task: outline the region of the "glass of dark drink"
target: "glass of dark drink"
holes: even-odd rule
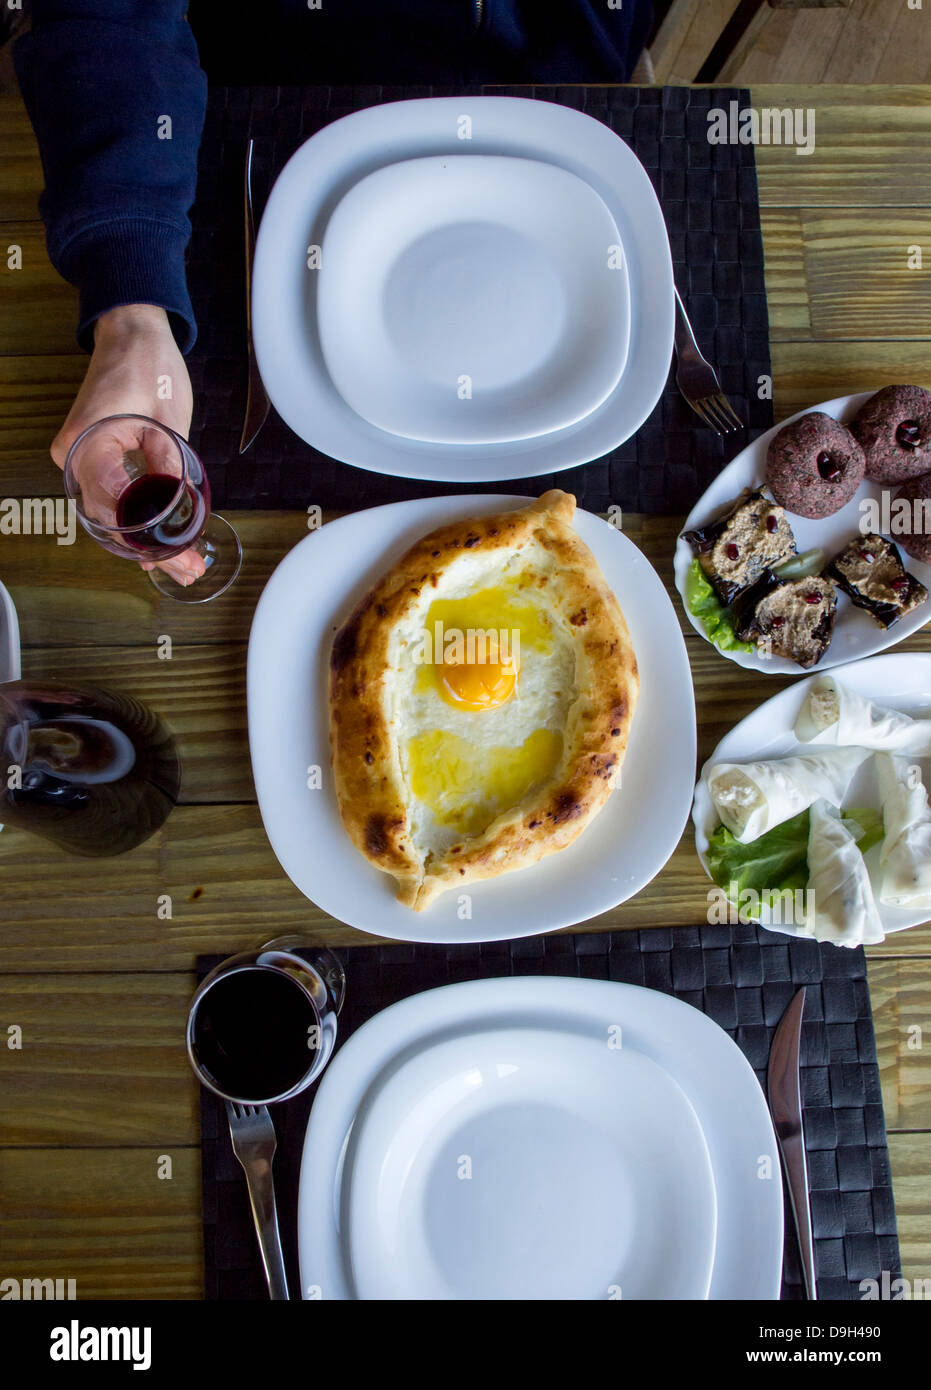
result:
[[[209,483],[203,465],[186,440],[168,427],[143,415],[121,414],[100,419],[83,432],[71,445],[64,468],[65,489],[85,530],[110,552],[142,563],[155,587],[164,595],[186,603],[203,603],[224,593],[239,574],[243,552],[235,529],[224,519],[211,513]]]
[[[192,1000],[187,1023],[187,1050],[193,1069],[203,1085],[225,1100],[258,1106],[286,1100],[299,1094],[318,1078],[332,1055],[336,1038],[336,1022],[345,991],[345,975],[339,959],[327,948],[310,946],[293,936],[273,940],[257,951],[241,953],[222,962],[204,978]]]
[[[36,679],[0,683],[0,823],[35,833],[76,854],[96,857],[120,854],[137,846],[159,829],[175,805],[180,790],[181,764],[172,734],[157,715],[135,699],[111,690]]]

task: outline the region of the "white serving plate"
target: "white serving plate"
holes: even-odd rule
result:
[[[557,471],[602,456],[635,433],[656,405],[668,375],[673,343],[674,309],[672,264],[663,216],[649,177],[628,146],[602,123],[578,111],[544,101],[506,97],[452,97],[405,101],[373,107],[331,123],[301,146],[281,172],[269,197],[258,234],[253,275],[253,339],[262,378],[274,406],[293,431],[329,456],[379,473],[452,482],[503,480]],[[325,367],[317,325],[318,270],[308,269],[308,248],[322,248],[330,218],[347,192],[373,172],[408,159],[466,154],[542,161],[578,177],[604,202],[618,228],[630,289],[630,344],[626,367],[615,388],[597,409],[575,423],[543,435],[496,444],[435,444],[396,436],[365,421],[344,401]]]
[[[331,217],[324,236],[317,305],[321,349],[332,380],[347,403],[371,425],[405,438],[452,444],[498,444],[569,427],[598,408],[619,382],[627,354],[630,323],[629,290],[618,230],[603,200],[579,177],[548,163],[511,157],[452,155],[402,161],[369,174],[345,195]],[[611,246],[618,246],[620,266],[612,268]]]
[[[839,591],[834,633],[828,650],[813,670],[822,671],[884,651],[923,627],[931,618],[931,600],[920,606],[885,630],[865,611],[855,607],[847,596]],[[682,531],[707,523],[745,488],[764,484],[768,443],[785,425],[811,411],[797,413],[747,446],[721,472],[690,512]],[[860,502],[870,498],[880,501],[884,487],[888,493],[890,487],[864,480],[853,499],[831,517],[816,521],[787,512],[799,553],[818,547],[831,559],[860,529]],[[756,651],[750,653],[723,651],[719,654],[744,667],[768,674],[797,675],[804,669],[796,663],[781,657],[764,658]],[[674,558],[675,582],[688,622],[707,641],[701,622],[690,613],[685,598],[685,582],[694,552],[680,534]],[[874,392],[863,392],[810,407],[846,423]],[[931,566],[900,552],[906,569],[931,590]]]
[[[330,774],[328,695],[328,661],[333,634],[374,582],[419,538],[448,521],[524,505],[530,499],[486,495],[410,501],[347,515],[306,536],[283,560],[268,583],[254,614],[248,657],[248,705],[250,748],[259,804],[268,837],[281,864],[298,888],[329,914],[358,929],[400,940],[444,942],[509,939],[573,925],[631,898],[660,871],[678,843],[691,806],[696,752],[694,697],[685,646],[673,607],[656,573],[641,552],[622,533],[590,513],[575,512],[576,531],[592,551],[627,620],[640,671],[641,691],[619,784],[604,809],[573,845],[532,867],[470,885],[465,905],[451,891],[417,914],[396,901],[393,879],[370,864],[352,844],[342,825]],[[308,768],[320,768],[322,786],[308,789]]]
[[[707,874],[707,853],[709,836],[720,822],[703,777],[716,762],[744,762],[787,756],[798,751],[825,751],[825,745],[801,745],[792,730],[808,690],[820,673],[820,669],[761,704],[724,737],[704,766],[696,788],[692,814],[698,855]],[[897,653],[865,659],[835,671],[836,680],[876,703],[915,717],[931,717],[931,653]],[[878,896],[880,843],[864,856],[873,884],[878,908],[885,933],[897,932],[927,921],[924,910],[898,908],[881,903]],[[868,806],[881,809],[875,771],[869,758],[854,774],[843,807]],[[790,922],[769,928],[795,937],[806,934]],[[916,759],[926,784],[931,784],[931,759]]]
[[[630,1087],[665,1074],[655,1094],[674,1111],[672,1122],[683,1142],[682,1156],[700,1167],[689,1122],[678,1098],[684,1096],[700,1127],[712,1171],[716,1211],[713,1266],[707,1296],[716,1299],[777,1299],[780,1291],[783,1231],[783,1198],[776,1141],[763,1093],[747,1060],[726,1033],[702,1013],[674,997],[627,984],[556,977],[527,977],[474,981],[427,991],[388,1007],[359,1028],[339,1050],[322,1081],[313,1105],[304,1145],[298,1208],[298,1237],[303,1297],[348,1300],[360,1297],[352,1267],[370,1254],[349,1213],[357,1203],[364,1218],[367,1205],[356,1193],[357,1184],[370,1181],[365,1153],[369,1123],[378,1125],[402,1071],[418,1088],[442,1063],[430,1058],[423,1074],[405,1070],[438,1048],[452,1048],[443,1056],[486,1058],[501,1050],[492,1038],[526,1029],[530,1039],[546,1033],[550,1052],[574,1057],[579,1044],[606,1050],[606,1040],[619,1037],[626,1061],[639,1054],[639,1076]],[[573,1167],[540,1198],[540,1219],[558,1226],[584,1212],[585,1160],[574,1152]],[[407,1209],[398,1254],[419,1237],[449,1253],[447,1221],[456,1222],[456,1213],[443,1215],[445,1196],[428,1193],[426,1214]],[[578,1064],[569,1071],[553,1063],[553,1108],[576,1106],[593,1123],[589,1102],[597,1085]],[[702,1242],[707,1233],[707,1189],[698,1241],[692,1230],[656,1297],[677,1297],[689,1278],[689,1261],[696,1260],[704,1280]],[[629,1298],[656,1282],[650,1251],[642,1249],[647,1281],[631,1271],[631,1288],[597,1287],[590,1297]],[[555,1153],[573,1142],[552,1132],[539,1156],[544,1173]],[[591,1175],[603,1200],[623,1201],[625,1177],[603,1189],[601,1175]],[[446,1150],[471,1157],[474,1182],[484,1158],[481,1151],[460,1149],[455,1128]],[[515,1109],[510,1150],[512,1158],[527,1144],[524,1123]],[[593,1268],[605,1255],[594,1232],[582,1252]],[[646,1174],[638,1173],[637,1188],[652,1203],[658,1195]],[[502,1263],[521,1255],[506,1237],[507,1225],[502,1228]],[[603,1135],[617,1136],[617,1115],[605,1114]],[[565,1229],[553,1235],[555,1249],[572,1248]],[[429,1153],[436,1153],[430,1122],[421,1135]],[[673,1153],[654,1156],[663,1171],[676,1162]],[[509,1149],[498,1129],[496,1151],[500,1163]],[[449,1297],[449,1286],[439,1271],[436,1296]],[[671,1209],[677,1209],[680,1194],[664,1189]],[[770,1159],[771,1177],[760,1177],[762,1159]],[[624,1258],[622,1232],[615,1227],[620,1262]],[[641,1090],[637,1101],[643,1115],[649,1097]],[[523,1180],[533,1189],[535,1175],[527,1171]],[[649,1154],[639,1151],[638,1164],[649,1163]],[[391,1229],[391,1211],[380,1215]],[[360,1151],[365,1173],[356,1170]],[[638,1225],[638,1239],[650,1239]]]
[[[695,1113],[680,1087],[657,1064],[633,1049],[549,1026],[468,1032],[419,1050],[386,1076],[356,1127],[349,1179],[349,1246],[353,1283],[361,1299],[600,1299],[617,1289],[624,1299],[705,1299],[708,1293],[715,1251],[715,1190],[707,1147]]]

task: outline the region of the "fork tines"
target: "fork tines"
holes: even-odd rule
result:
[[[725,395],[719,392],[709,396],[689,402],[694,410],[707,425],[719,434],[728,433],[740,428],[742,423]]]

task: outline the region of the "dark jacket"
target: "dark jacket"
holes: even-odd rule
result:
[[[46,185],[40,204],[52,264],[80,290],[79,341],[90,349],[95,318],[110,307],[135,302],[158,304],[168,310],[180,346],[188,351],[197,334],[183,269],[206,96],[206,76],[221,82],[436,84],[491,82],[626,82],[646,40],[652,10],[647,0],[626,0],[616,9],[610,0],[319,0],[231,0],[33,0],[31,30],[14,45],[14,63],[41,152]]]

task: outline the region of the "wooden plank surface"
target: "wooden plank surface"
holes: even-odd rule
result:
[[[772,342],[775,416],[778,421],[798,411],[837,397],[905,382],[931,386],[931,355],[926,342],[899,342],[888,341],[794,342]]]
[[[931,1190],[931,1136],[927,1133],[891,1133],[888,1139],[903,1274],[906,1278],[928,1280],[931,1269],[931,1218],[928,1195]]]
[[[50,443],[67,415],[84,375],[89,359],[74,346],[68,354],[0,355],[0,497],[63,496],[62,474],[52,462],[49,452]]]
[[[34,221],[37,217],[37,203],[43,187],[42,172],[37,143],[23,103],[13,81],[5,81],[0,75],[0,213],[5,223],[17,221]],[[1,263],[5,264],[5,254]]]
[[[870,960],[869,984],[883,1092],[884,1110],[887,1130],[931,1130],[931,978],[931,960],[903,959]]]
[[[926,174],[931,143],[931,87],[919,85],[868,87],[753,84],[751,94],[754,107],[815,109],[815,152],[809,156],[799,156],[792,146],[760,145],[755,148],[762,213],[767,207],[829,206],[875,208],[926,207],[931,205],[931,185]]]
[[[23,351],[25,334],[31,353],[65,353],[76,349],[74,334],[78,306],[77,292],[59,277],[49,262],[42,224],[33,221],[20,223],[0,222],[0,303],[4,307],[0,319],[0,353],[13,354]],[[21,254],[21,268],[10,268],[9,260],[18,247]]]
[[[158,1144],[151,1148],[0,1149],[0,1254],[3,1278],[75,1278],[78,1299],[197,1299],[203,1296],[203,1258],[200,1149]],[[172,1178],[158,1179],[159,1159],[166,1155],[172,1159]]]
[[[884,340],[899,343],[910,338],[927,342],[931,333],[931,280],[925,260],[931,253],[931,208],[892,209],[881,219],[865,221],[861,209],[800,209],[781,211],[763,224],[771,340]]]
[[[133,1145],[162,1151],[174,1144],[190,1145],[199,1143],[199,1089],[183,1046],[188,1005],[195,986],[194,974],[80,974],[63,978],[48,971],[30,976],[0,976],[0,1012],[5,1040],[11,1023],[22,1028],[21,1048],[0,1047],[0,1088],[3,1094],[3,1113],[0,1117],[0,1146],[8,1148]]]

